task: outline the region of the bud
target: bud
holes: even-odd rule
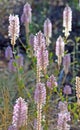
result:
[[[66,39],[70,34],[71,29],[72,31],[72,12],[71,8],[67,5],[64,10],[63,13],[63,27],[65,28],[64,31]]]
[[[18,15],[13,16],[15,15],[10,15],[9,18],[9,35],[11,39],[11,44],[14,46],[16,44],[16,40],[19,36],[20,27],[19,23],[19,19]]]

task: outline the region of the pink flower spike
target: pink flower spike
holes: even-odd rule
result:
[[[12,121],[12,125],[16,128],[21,128],[19,127],[23,126],[27,125],[27,116],[28,108],[27,104],[24,100],[24,98],[23,100],[20,96],[16,101],[16,104],[14,105],[13,116]]]
[[[30,11],[32,11],[31,7],[29,3],[26,3],[24,6],[23,11],[23,15],[22,13],[21,19],[22,23],[31,23],[32,16],[32,12]]]
[[[19,19],[18,15],[13,16],[15,15],[10,15],[9,18],[9,36],[11,39],[11,44],[14,46],[16,43],[16,41],[19,36],[20,27],[19,23]]]
[[[37,83],[34,97],[35,103],[39,104],[37,103],[44,104],[45,104],[46,100],[46,89],[44,84],[42,83]]]
[[[50,38],[51,38],[52,34],[52,24],[49,18],[47,18],[44,23],[44,33],[45,37]]]
[[[67,5],[64,10],[63,13],[63,27],[65,28],[64,31],[66,39],[70,34],[71,29],[72,31],[72,12],[71,8]]]

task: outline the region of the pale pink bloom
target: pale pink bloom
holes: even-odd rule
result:
[[[68,37],[70,34],[71,29],[72,31],[72,12],[71,8],[67,5],[64,10],[63,13],[63,27],[65,28],[64,31],[66,37]]]
[[[63,40],[61,36],[59,36],[56,42],[56,54],[58,58],[58,64],[60,67],[62,60],[63,55],[64,57],[64,49],[65,45]]]
[[[45,37],[50,38],[51,38],[52,34],[52,24],[49,18],[47,18],[44,23],[44,33]]]
[[[37,64],[41,71],[42,70],[45,74],[46,72],[46,70],[49,63],[48,56],[48,51],[43,48],[43,46],[39,48],[37,52]]]
[[[53,74],[49,77],[49,78],[47,82],[47,87],[50,87],[48,88],[53,89],[56,85],[57,87],[57,83],[56,79]]]
[[[19,19],[18,15],[13,16],[15,15],[10,15],[9,18],[9,35],[11,39],[11,44],[14,45],[16,44],[16,40],[19,36],[20,27],[19,23]]]
[[[34,38],[34,46],[35,56],[37,53],[38,49],[42,46],[45,48],[46,47],[46,43],[44,35],[41,31],[39,31]]]
[[[62,112],[67,112],[68,111],[67,106],[68,106],[67,102],[64,102],[60,101],[58,105],[58,107],[61,113]]]
[[[19,127],[27,125],[27,113],[28,115],[27,111],[28,113],[28,108],[27,104],[24,100],[24,99],[20,97],[16,100],[16,104],[14,105],[13,116],[12,121],[12,125],[16,128],[21,128]]]
[[[67,74],[69,71],[71,61],[70,56],[70,54],[66,54],[63,58],[63,65],[65,74]]]
[[[26,3],[24,6],[23,11],[23,15],[22,13],[21,19],[22,23],[31,23],[32,15],[32,11],[31,7],[29,3]]]
[[[58,115],[58,127],[57,125],[58,130],[70,130],[70,126],[67,122],[71,120],[70,115],[70,113],[69,112],[63,113],[60,112]]]
[[[35,91],[34,99],[36,104],[37,102],[37,104],[40,103],[41,104],[45,104],[46,100],[46,91],[45,84],[43,83],[37,83]]]

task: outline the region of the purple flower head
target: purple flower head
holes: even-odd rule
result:
[[[20,97],[16,100],[16,104],[14,105],[13,116],[12,121],[12,125],[16,128],[21,128],[19,127],[23,126],[27,125],[27,116],[28,108],[27,104],[24,100],[24,99]]]
[[[49,77],[49,78],[47,82],[47,87],[50,87],[48,88],[53,89],[56,85],[57,87],[57,83],[56,79],[53,74]]]
[[[66,54],[63,58],[63,65],[65,74],[67,74],[69,70],[71,61],[70,56],[70,54]]]
[[[59,113],[58,116],[58,127],[57,125],[58,129],[59,130],[70,130],[70,124],[69,126],[67,122],[71,120],[70,116],[70,112],[65,112],[67,113]]]
[[[64,89],[63,90],[64,94],[68,95],[73,93],[72,92],[70,85],[65,85]]]
[[[41,71],[42,70],[45,74],[46,72],[46,70],[49,63],[48,56],[48,51],[46,50],[44,50],[43,45],[42,47],[38,49],[37,54],[37,64]]]
[[[21,22],[24,23],[31,23],[32,14],[31,10],[32,11],[31,7],[29,3],[27,3],[24,5],[23,12],[23,13],[21,17]]]
[[[34,47],[35,54],[36,56],[38,50],[42,45],[45,49],[46,47],[46,43],[44,35],[41,31],[39,31],[34,38]]]
[[[70,33],[69,33],[72,29],[72,12],[71,8],[67,5],[64,10],[63,13],[63,27],[65,28],[64,31],[66,37],[68,37]]]
[[[46,100],[46,89],[44,84],[42,83],[37,83],[34,97],[35,103],[39,104],[37,103],[44,104],[45,104]]]
[[[10,46],[8,46],[5,51],[5,58],[9,61],[12,57],[13,59],[13,55],[12,48]]]
[[[10,125],[8,129],[9,130],[17,130],[17,128],[16,128],[12,125]]]
[[[11,39],[11,44],[14,45],[16,44],[16,40],[19,36],[20,27],[19,23],[19,19],[18,15],[13,16],[15,15],[10,15],[9,18],[9,35]]]
[[[23,66],[23,59],[24,59],[22,55],[23,54],[18,54],[18,55],[16,59],[17,67],[19,68]]]
[[[62,112],[67,112],[68,111],[67,106],[67,102],[64,102],[60,101],[58,105],[58,107],[61,113]]]
[[[50,38],[51,38],[52,34],[52,24],[49,18],[47,18],[44,23],[44,33],[45,37]]]
[[[15,60],[13,59],[11,59],[8,64],[8,70],[11,72],[16,72],[16,67],[14,66]]]
[[[29,42],[32,47],[34,47],[35,37],[32,33],[29,38]]]

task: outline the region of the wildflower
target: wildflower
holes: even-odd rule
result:
[[[11,59],[8,64],[8,68],[10,72],[16,72],[16,67],[14,66],[15,60],[13,59]]]
[[[58,127],[57,125],[58,130],[70,130],[70,124],[69,126],[67,122],[71,120],[70,117],[70,113],[68,112],[65,113],[59,113],[58,116]]]
[[[63,90],[64,94],[68,95],[72,93],[72,91],[70,85],[65,85],[64,89]]]
[[[12,125],[10,125],[8,129],[9,130],[18,130]]]
[[[29,3],[26,3],[24,6],[23,11],[23,15],[22,13],[21,19],[22,23],[24,23],[26,31],[26,34],[30,33],[29,32],[29,23],[31,23],[32,14],[31,10],[32,11],[31,7]]]
[[[59,36],[56,42],[56,54],[58,58],[58,64],[60,67],[62,59],[62,58],[64,55],[64,42],[61,36]]]
[[[67,102],[61,102],[60,100],[59,105],[60,112],[58,114],[58,122],[57,120],[58,124],[57,126],[58,130],[70,130],[70,125],[68,125],[68,121],[72,120],[71,119],[70,116],[70,112],[68,112],[67,106]]]
[[[9,18],[9,35],[11,39],[11,44],[14,46],[16,44],[16,40],[19,36],[20,27],[19,23],[19,19],[18,15],[13,16],[15,15],[10,15]]]
[[[80,77],[77,76],[76,79],[76,91],[77,101],[79,105],[80,103]]]
[[[40,70],[42,70],[45,74],[46,72],[46,70],[49,63],[48,56],[48,51],[46,50],[44,50],[43,45],[42,47],[38,49],[37,54],[37,65],[39,66]]]
[[[67,112],[68,111],[67,106],[68,105],[67,102],[64,102],[60,101],[58,105],[58,107],[61,113],[62,112]]]
[[[31,10],[32,11],[31,7],[29,3],[26,3],[24,6],[23,11],[23,15],[22,13],[21,19],[22,23],[31,23],[32,14]]]
[[[13,59],[13,55],[12,48],[10,46],[8,46],[5,51],[5,58],[9,61],[12,57]]]
[[[23,58],[22,54],[18,54],[17,58],[16,59],[16,63],[18,68],[19,68],[23,66]]]
[[[63,13],[63,27],[65,28],[64,31],[66,37],[68,37],[70,33],[70,32],[72,29],[72,12],[71,8],[67,5],[64,10]]]
[[[48,88],[53,89],[56,85],[57,87],[57,83],[56,79],[53,74],[49,77],[49,78],[47,82],[47,87],[50,87]]]
[[[35,103],[38,103],[45,104],[46,100],[46,89],[44,84],[42,83],[37,83],[34,97]]]
[[[47,44],[48,46],[50,42],[49,38],[51,38],[52,34],[52,25],[50,19],[47,18],[44,23],[44,34],[46,38]]]
[[[37,83],[34,97],[35,102],[37,105],[37,121],[36,130],[41,130],[42,126],[41,127],[42,113],[42,106],[45,104],[46,100],[46,89],[44,84],[42,83]]]
[[[65,74],[67,74],[69,72],[70,64],[71,60],[70,62],[70,54],[66,54],[63,58],[63,65]]]
[[[28,108],[27,104],[24,100],[24,99],[20,97],[16,100],[16,104],[14,105],[13,116],[12,121],[12,125],[16,128],[21,128],[19,127],[23,126],[27,125],[27,116]]]
[[[42,45],[44,49],[46,47],[46,43],[44,35],[41,31],[39,31],[34,38],[34,47],[35,54],[36,56],[38,50]]]

